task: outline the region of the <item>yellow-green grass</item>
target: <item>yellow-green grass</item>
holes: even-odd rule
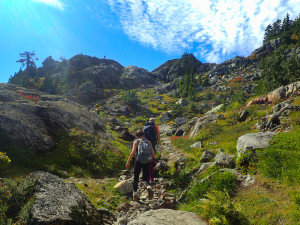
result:
[[[289,116],[290,120],[290,125],[293,126],[300,125],[300,111],[296,111],[292,112]]]
[[[298,98],[297,96],[291,104],[294,105],[300,105],[300,98],[298,95]]]
[[[271,225],[283,224],[300,225],[300,212],[299,208],[293,199],[294,194],[300,191],[300,185],[288,185],[273,181],[260,175],[255,175],[255,184],[249,187],[243,187],[239,188],[233,199],[235,203],[240,204],[242,212],[245,214],[252,224]]]
[[[222,120],[218,120],[216,124],[211,124],[206,126],[206,128],[202,129],[194,139],[194,141],[202,141],[202,148],[214,150],[219,148],[224,150],[224,152],[232,154],[236,154],[236,146],[238,138],[243,135],[249,133],[254,132],[258,132],[252,128],[256,122],[254,121],[248,121],[237,124],[231,125],[228,121]],[[214,141],[216,144],[211,145]]]
[[[151,101],[156,95],[153,89],[148,89],[143,91],[139,91],[137,92],[139,99],[140,99],[142,104],[145,104],[151,102]]]
[[[123,196],[116,190],[112,188],[117,184],[117,180],[114,178],[97,179],[87,178],[83,178],[77,179],[71,178],[66,180],[69,182],[74,182],[77,187],[87,195],[87,196],[94,205],[99,208],[103,207],[111,210],[115,210],[116,207],[121,204],[128,201],[129,200],[125,197],[127,196]]]

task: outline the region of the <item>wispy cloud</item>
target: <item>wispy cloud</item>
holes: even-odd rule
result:
[[[277,18],[283,18],[288,11],[291,18],[295,18],[300,11],[300,7],[299,0],[191,0],[176,0],[172,1],[158,0],[108,0],[108,3],[112,9],[119,17],[123,30],[129,37],[142,43],[143,44],[168,53],[179,53],[188,50],[193,51],[199,57],[208,62],[220,62],[232,55],[249,55],[251,51],[260,46],[262,42],[265,28],[268,24],[272,24]]]
[[[34,0],[32,1],[43,3],[52,7],[59,8],[57,9],[64,10],[65,6],[63,2],[60,0]]]

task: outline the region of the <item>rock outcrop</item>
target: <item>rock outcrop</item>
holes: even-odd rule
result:
[[[255,50],[252,54],[255,58],[261,58],[266,56],[273,52],[274,50],[278,48],[282,45],[282,41],[281,38],[277,38],[269,41],[264,44],[259,48]]]
[[[173,224],[180,225],[207,225],[208,223],[200,217],[194,213],[178,210],[164,209],[161,209],[157,210],[151,210],[141,215],[137,218],[129,222],[128,225],[142,225],[140,224],[147,225],[175,225]]]
[[[179,59],[177,59],[169,60],[157,68],[152,71],[151,73],[159,79],[164,81],[169,82],[173,80],[177,77],[183,76],[186,71],[186,69],[195,73],[201,73],[206,72],[210,70],[214,64],[202,63],[198,60],[191,54],[185,54]]]
[[[35,189],[35,195],[30,215],[30,224],[35,225],[50,225],[54,224],[59,225],[63,225],[67,224],[74,225],[78,224],[87,225],[92,225],[103,224],[102,218],[98,211],[83,193],[73,184],[67,183],[62,179],[49,173],[43,172],[34,172],[31,176],[37,179],[34,189]]]
[[[190,135],[188,136],[191,138],[195,137],[203,126],[205,124],[207,124],[215,122],[219,119],[223,119],[224,117],[223,115],[219,114],[209,114],[202,117],[197,118],[193,118],[188,124],[185,130],[185,133]]]
[[[292,96],[296,96],[300,94],[300,81],[298,81],[285,86],[280,87],[269,93],[260,97],[254,99],[248,103],[247,104],[245,107],[247,107],[254,104],[265,104],[272,103],[285,99],[289,98]]]
[[[273,136],[275,136],[276,133],[270,132],[260,132],[258,133],[252,133],[246,134],[238,138],[237,145],[236,144],[237,152],[237,156],[238,158],[248,151],[259,149],[263,149],[268,147],[270,143],[269,143]]]
[[[289,100],[288,100],[278,104],[273,107],[273,113],[262,118],[261,118],[260,122],[256,124],[256,126],[259,130],[264,131],[270,130],[271,131],[275,131],[279,129],[285,129],[289,127],[287,123],[283,121],[289,120],[288,119],[288,115],[293,111],[300,111],[300,106],[298,105],[291,105]]]
[[[120,86],[125,87],[131,89],[147,86],[153,86],[156,82],[155,78],[151,73],[146,70],[145,69],[134,66],[129,66],[125,68],[124,68],[122,72],[122,75],[120,79]]]
[[[94,113],[90,112],[85,108],[76,103],[59,96],[51,95],[35,90],[32,90],[10,84],[0,84],[0,129],[4,133],[12,138],[16,143],[20,144],[26,148],[31,148],[40,151],[47,151],[52,150],[55,145],[55,137],[61,132],[68,132],[73,128],[77,128],[93,134],[94,133],[99,133],[104,137],[108,138],[111,136],[104,132],[104,124],[102,119]]]
[[[237,70],[241,70],[246,67],[254,63],[254,60],[247,58],[239,56],[237,56],[232,59],[226,61],[220,64],[215,65],[212,69],[207,72],[207,73],[212,80],[210,82],[211,85],[215,83],[217,81],[214,77],[221,75],[228,74],[230,74]]]

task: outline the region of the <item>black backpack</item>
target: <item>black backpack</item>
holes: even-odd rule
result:
[[[152,122],[147,122],[144,127],[143,129],[145,136],[145,138],[149,140],[152,143],[156,143],[157,139],[156,135],[155,124]]]
[[[145,164],[149,163],[153,161],[152,146],[150,142],[146,139],[140,139],[142,140],[137,140],[138,142],[138,146],[136,158],[140,163]]]

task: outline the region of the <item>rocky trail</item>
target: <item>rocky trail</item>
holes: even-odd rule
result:
[[[154,182],[152,185],[152,189],[154,192],[154,198],[150,200],[148,198],[148,193],[144,184],[140,176],[140,179],[138,192],[141,198],[137,201],[132,201],[131,193],[129,191],[129,197],[131,200],[129,203],[125,203],[119,206],[115,215],[116,219],[113,224],[117,225],[126,224],[136,224],[128,221],[135,221],[135,219],[139,220],[138,218],[145,212],[150,211],[152,212],[147,213],[153,217],[153,210],[162,209],[175,209],[176,199],[176,193],[169,193],[168,190],[171,185],[171,180],[169,179],[160,177],[160,178],[156,175]],[[160,127],[161,138],[161,142],[160,151],[161,157],[156,166],[156,171],[167,171],[172,163],[178,161],[182,161],[184,154],[177,149],[171,144],[170,137],[164,135],[170,128],[170,126],[165,125]],[[120,176],[118,180],[125,185],[129,185],[131,187],[122,187],[125,189],[132,190],[133,174],[133,170],[128,170],[124,174]],[[160,212],[169,218],[168,214],[173,212],[173,211],[166,211]]]
[[[148,197],[148,193],[146,187],[142,181],[142,172],[140,178],[138,192],[140,197],[138,201],[133,201],[132,197],[133,169],[121,171],[121,174],[117,179],[119,183],[114,187],[117,189],[124,195],[126,195],[129,201],[118,206],[115,212],[107,210],[103,208],[98,210],[102,216],[104,224],[116,225],[139,224],[139,222],[134,222],[140,220],[143,215],[147,212],[145,220],[155,218],[156,223],[158,218],[169,218],[174,221],[169,221],[168,225],[177,223],[182,220],[182,225],[187,223],[183,221],[191,221],[187,224],[192,224],[196,217],[200,220],[197,215],[187,212],[183,212],[178,210],[174,211],[177,200],[176,199],[176,194],[168,192],[171,185],[171,179],[159,177],[156,173],[154,182],[151,184],[154,195],[153,199],[149,200]],[[184,155],[180,150],[175,148],[171,143],[170,138],[166,134],[171,128],[171,126],[165,125],[160,126],[161,140],[162,144],[160,147],[160,152],[161,156],[156,165],[156,171],[167,171],[174,162],[184,162]],[[69,177],[68,182],[86,186],[87,187],[93,185],[102,185],[103,179],[70,178]],[[150,225],[152,223],[148,221]]]

